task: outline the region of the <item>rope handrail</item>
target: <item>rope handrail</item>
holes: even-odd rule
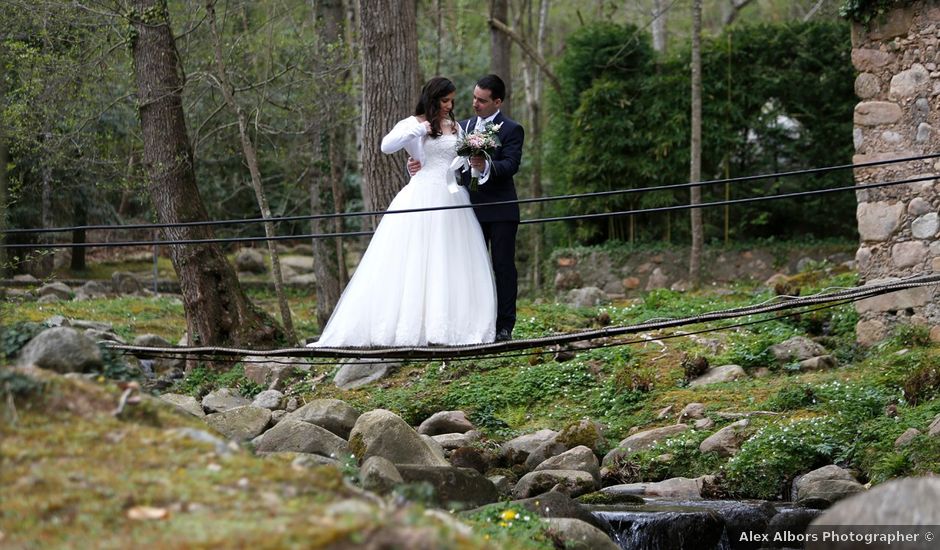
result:
[[[533,338],[500,342],[454,346],[355,348],[290,348],[258,350],[213,346],[191,347],[157,347],[128,345],[105,341],[98,343],[110,349],[141,354],[185,354],[252,357],[320,357],[353,358],[432,359],[446,359],[473,356],[483,356],[612,337],[635,333],[772,312],[819,304],[843,301],[856,301],[896,291],[939,284],[940,274],[934,275],[918,275],[884,283],[874,284],[828,293],[823,293],[802,297],[780,296],[773,300],[755,305],[726,309],[689,317],[644,322],[639,324],[615,326]]]
[[[695,204],[687,204],[620,211],[529,219],[520,221],[520,225],[612,217],[682,210],[749,203],[825,194],[837,192],[853,191],[906,184],[937,179],[934,175],[927,175],[914,178],[789,193],[775,195],[724,200]],[[372,235],[372,231],[350,231],[352,232],[318,233],[295,235],[287,235],[193,239],[66,243],[26,243],[0,244],[0,248],[16,249],[81,248],[98,247],[103,248],[137,246],[222,243],[317,239]],[[387,211],[386,214],[393,214],[455,209],[511,203],[516,201],[502,201],[472,205],[418,208]]]
[[[929,159],[940,157],[940,152],[930,154],[873,161],[863,163],[838,165],[774,173],[735,177],[646,187],[549,196],[464,205],[381,211],[345,212],[337,213],[221,220],[209,220],[186,222],[109,225],[104,224],[45,228],[26,228],[0,229],[0,234],[33,234],[67,232],[79,230],[111,230],[156,229],[179,227],[190,227],[263,223],[276,223],[294,221],[326,220],[337,218],[362,217],[415,212],[471,208],[481,206],[493,206],[513,204],[524,204],[590,198],[679,189],[728,183],[734,183],[821,173],[850,169],[870,167]]]

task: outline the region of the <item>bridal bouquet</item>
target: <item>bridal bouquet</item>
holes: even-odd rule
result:
[[[501,144],[498,133],[502,123],[496,125],[489,121],[482,130],[476,130],[470,133],[463,134],[458,140],[456,147],[456,151],[457,155],[468,159],[472,156],[483,156],[489,161],[492,155]],[[473,191],[477,189],[478,185],[478,178],[474,176],[471,180],[470,190]]]

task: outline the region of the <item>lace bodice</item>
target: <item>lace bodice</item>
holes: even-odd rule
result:
[[[427,137],[424,141],[424,145],[425,161],[422,170],[443,177],[443,175],[449,168],[453,160],[456,156],[455,148],[457,140],[456,134],[445,134],[436,138]]]

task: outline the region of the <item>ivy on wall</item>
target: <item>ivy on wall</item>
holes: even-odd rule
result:
[[[843,0],[838,13],[843,17],[858,23],[867,25],[874,20],[884,16],[892,9],[902,8],[912,4],[917,0]]]

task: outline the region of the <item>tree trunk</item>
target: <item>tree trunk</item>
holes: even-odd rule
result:
[[[654,50],[660,53],[665,53],[666,51],[668,37],[667,32],[667,28],[668,8],[672,3],[665,0],[654,0],[653,4],[651,28],[653,45]]]
[[[78,191],[74,196],[73,213],[74,211],[73,221],[75,226],[83,226],[87,224],[87,210],[85,202],[85,195]],[[76,247],[71,249],[70,270],[73,273],[84,271],[86,268],[86,247]],[[81,228],[72,230],[72,243],[86,243],[86,230]]]
[[[692,7],[692,50],[691,73],[691,143],[690,182],[700,182],[701,178],[702,87],[701,70],[701,28],[702,0],[693,0]],[[690,254],[689,271],[690,282],[693,288],[698,288],[701,281],[701,263],[704,240],[704,232],[701,209],[695,206],[701,204],[701,186],[692,186],[691,191],[691,230],[692,242]]]
[[[322,105],[315,105],[308,133],[312,153],[308,181],[311,213],[318,214],[330,211],[338,213],[345,211],[345,189],[343,183],[345,160],[343,148],[346,135],[346,126],[337,111]],[[312,239],[316,286],[317,321],[321,329],[325,326],[340,296],[347,279],[342,239],[337,237],[330,239]],[[336,68],[347,61],[348,50],[344,45],[344,10],[341,0],[324,0],[315,4],[314,15],[317,20],[318,38],[318,53],[311,60],[311,73],[330,75]],[[339,96],[349,77],[345,73],[333,80],[328,75],[319,83],[320,95],[330,98]],[[339,233],[344,231],[344,218],[337,217],[330,222],[318,219],[311,219],[311,234],[330,232]]]
[[[49,228],[54,226],[53,207],[53,192],[52,169],[51,161],[47,161],[41,169],[41,227]],[[32,274],[40,278],[45,278],[52,275],[54,268],[55,249],[47,248],[40,250],[33,265],[35,266]],[[49,244],[55,241],[52,233],[42,233],[39,239],[41,243]]]
[[[196,183],[192,149],[187,132],[182,105],[183,78],[166,7],[166,0],[134,0],[131,20],[136,33],[132,46],[143,146],[143,163],[148,175],[151,201],[161,223],[204,221],[208,217]],[[170,245],[171,259],[179,281],[187,320],[190,345],[272,345],[284,338],[274,319],[254,307],[244,294],[233,270],[216,243]],[[185,226],[165,228],[162,235],[168,240],[213,238],[213,232],[209,226]]]
[[[7,214],[7,197],[8,189],[7,166],[7,143],[5,130],[5,126],[0,120],[0,230],[6,229],[8,225]],[[4,245],[6,241],[6,234],[0,231],[0,277],[5,277],[11,270],[7,264],[7,253]],[[0,62],[5,64],[6,56],[5,45],[0,41]],[[0,78],[0,97],[5,97],[6,89],[4,78]]]
[[[225,102],[236,116],[243,153],[248,166],[253,188],[262,218],[268,220],[272,217],[262,183],[256,149],[248,133],[248,121],[243,109],[234,96],[234,89],[228,77],[222,52],[221,37],[217,27],[214,6],[215,0],[206,0],[206,9],[212,36],[212,43],[217,69],[217,76]],[[275,235],[274,224],[269,221],[263,222],[269,253],[275,290],[285,334],[291,343],[296,342],[291,313],[284,290],[281,269],[276,241],[272,240]]]
[[[531,164],[531,197],[536,198],[543,196],[542,175],[542,153],[541,140],[542,124],[543,74],[534,58],[525,56],[522,64],[523,78],[530,117],[528,123],[530,140]],[[544,251],[544,224],[533,224],[530,230],[532,251],[531,269],[532,287],[536,291],[540,290],[543,282],[542,266]],[[534,33],[535,48],[538,55],[543,58],[549,6],[549,0],[540,0],[536,22],[532,22],[531,17],[528,25],[529,33]],[[532,218],[541,218],[543,210],[543,203],[532,203]]]
[[[492,25],[490,30],[491,42],[491,72],[501,77],[506,85],[506,97],[500,110],[511,119],[510,108],[512,95],[511,64],[511,40],[507,35]],[[508,5],[508,0],[490,0],[490,19],[501,22],[508,25],[509,18]]]
[[[362,59],[362,146],[361,150],[363,198],[366,210],[383,211],[406,182],[405,153],[401,152],[394,155],[384,155],[380,149],[381,139],[398,121],[411,114],[411,107],[415,104],[420,88],[417,78],[417,38],[415,2],[391,0],[359,0]]]

